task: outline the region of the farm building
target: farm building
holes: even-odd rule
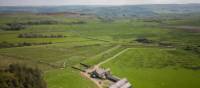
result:
[[[120,78],[116,76],[114,76],[109,73],[106,75],[106,76],[108,80],[113,81],[111,82],[116,82],[120,80]]]
[[[97,69],[91,73],[91,77],[96,78],[106,79],[106,74],[110,73],[109,72],[109,70],[106,70],[102,68],[99,68]]]
[[[111,88],[132,88],[132,86],[128,81],[128,80],[124,78],[122,79],[118,78],[120,77],[114,76],[110,73],[109,69],[98,68],[96,69],[90,73],[90,76],[94,78],[106,79],[107,80],[111,81],[113,84],[108,87]]]
[[[128,81],[128,80],[124,78],[125,79],[122,79],[110,86],[109,88],[132,88],[132,86]]]

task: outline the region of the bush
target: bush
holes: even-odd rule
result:
[[[184,50],[188,51],[192,51],[196,53],[200,53],[200,47],[196,46],[188,45],[184,47]]]
[[[153,41],[146,38],[139,38],[134,41],[136,41],[142,43],[153,43]]]
[[[4,41],[0,43],[0,48],[6,48],[15,47],[17,45],[10,43],[9,43],[5,41]]]

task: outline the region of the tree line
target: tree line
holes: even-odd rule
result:
[[[17,43],[11,43],[4,41],[2,42],[0,42],[0,48],[6,48],[19,47],[29,46],[38,45],[43,45],[52,44],[52,42],[48,42],[36,43],[25,42]]]
[[[67,36],[61,35],[52,35],[54,34],[48,35],[41,34],[29,33],[23,33],[25,34],[20,34],[19,33],[18,38],[63,38]]]
[[[29,26],[32,25],[45,25],[60,24],[66,24],[70,25],[77,24],[83,24],[87,23],[83,21],[71,22],[62,22],[55,20],[31,20],[33,21],[21,22],[17,22],[7,23],[3,25],[0,26],[0,29],[7,31],[16,31],[24,29]]]
[[[6,68],[0,70],[0,88],[47,88],[46,82],[44,81],[42,72],[39,69],[35,68],[31,68],[24,65],[16,64],[12,64],[10,65]]]
[[[20,23],[8,23],[6,24],[1,26],[0,29],[7,31],[16,31],[21,30],[26,28],[27,26]]]
[[[21,30],[24,29],[29,25],[40,25],[45,24],[43,25],[48,24],[58,24],[59,22],[58,21],[50,20],[35,20],[35,21],[21,22],[17,22],[7,23],[2,26],[1,27],[2,30],[13,31]]]

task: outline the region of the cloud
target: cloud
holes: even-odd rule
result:
[[[196,3],[200,3],[200,0],[0,0],[0,5],[3,6],[12,5],[16,6],[31,5],[35,6],[36,5],[81,5],[79,4],[88,5],[96,5],[94,4],[103,5],[118,5],[135,4],[175,4]]]

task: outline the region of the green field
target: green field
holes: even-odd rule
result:
[[[71,68],[72,66],[76,66],[82,62],[93,66],[115,55],[123,50],[128,48],[129,50],[104,65],[103,67],[111,68],[112,73],[120,77],[128,78],[135,88],[199,88],[199,83],[200,73],[199,69],[200,65],[200,58],[199,54],[200,50],[199,46],[200,44],[200,32],[165,27],[157,22],[147,22],[135,19],[116,19],[112,21],[105,22],[97,17],[68,17],[62,14],[52,15],[46,15],[30,14],[16,14],[4,15],[0,14],[0,27],[7,25],[5,24],[18,22],[25,23],[35,21],[48,20],[59,22],[55,24],[29,24],[26,28],[19,30],[8,30],[0,29],[0,67],[3,68],[12,63],[21,63],[29,66],[36,67],[43,71],[48,88],[97,88],[97,86],[91,81],[80,75],[80,72]],[[57,38],[44,37],[30,38],[20,38],[19,35],[24,33],[31,34],[38,34],[50,36],[53,35],[61,35],[67,37]],[[134,41],[139,38],[145,38],[151,40],[151,43],[143,43]],[[180,24],[185,25],[181,23],[168,20],[164,23],[170,23],[174,25]],[[62,69],[64,62],[66,67]],[[80,22],[82,24],[76,24],[76,22]],[[164,45],[159,44],[164,42]],[[172,48],[165,48],[170,46]]]
[[[47,81],[49,88],[96,88],[98,87],[84,77],[80,75],[80,73],[69,68],[70,69],[64,70],[54,70],[47,72],[45,78]]]
[[[199,82],[200,72],[199,70],[186,69],[183,67],[191,65],[194,66],[192,67],[199,66],[200,64],[199,56],[196,55],[191,53],[172,49],[154,48],[130,48],[129,50],[104,65],[104,67],[109,68],[110,68],[113,73],[114,74],[119,76],[120,77],[126,77],[132,83],[135,88],[186,88],[197,88],[200,86]]]

